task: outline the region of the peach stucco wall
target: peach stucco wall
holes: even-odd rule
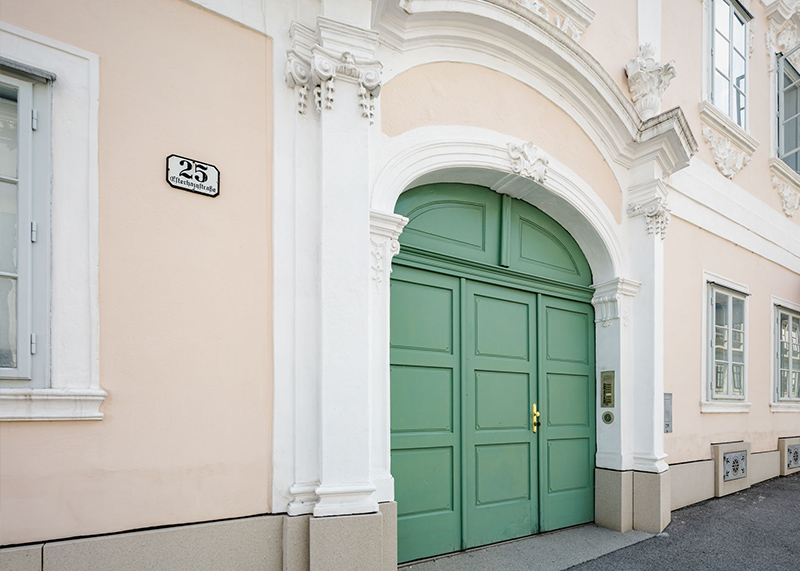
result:
[[[618,222],[621,214],[621,191],[611,171],[592,141],[568,115],[552,102],[530,87],[517,80],[494,70],[472,64],[444,62],[428,64],[413,68],[392,79],[381,91],[381,129],[386,135],[395,136],[415,128],[434,125],[465,125],[485,128],[530,141],[566,165],[587,182],[606,204]]]
[[[135,2],[32,0],[1,0],[0,18],[6,22],[100,55],[99,230],[100,383],[109,395],[102,407],[103,421],[1,423],[0,429],[0,545],[268,512],[271,466],[272,379],[271,374],[271,40],[180,0],[139,0]],[[214,199],[170,188],[164,180],[165,158],[172,152],[214,164],[221,170],[221,195]]]
[[[637,10],[638,0],[616,0],[612,3],[607,0],[584,0],[584,3],[597,13],[591,23],[579,40],[580,46],[587,50],[607,72],[624,94],[628,96],[628,86],[625,64],[638,53],[638,25]]]
[[[800,304],[800,276],[737,245],[717,237],[700,228],[673,217],[665,244],[665,390],[673,394],[673,433],[664,435],[669,464],[711,458],[711,443],[746,440],[751,442],[753,452],[776,450],[779,437],[800,435],[800,413],[770,413],[770,405],[773,322],[772,295]],[[700,413],[702,371],[705,366],[701,357],[703,340],[702,315],[706,310],[703,270],[749,286],[748,362],[747,367],[748,399],[752,404],[749,413]]]

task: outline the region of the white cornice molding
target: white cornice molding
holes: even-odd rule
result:
[[[769,161],[770,170],[773,174],[772,180],[772,184],[780,196],[782,203],[782,208],[786,216],[793,217],[800,206],[800,175],[793,170],[780,159],[774,158]]]
[[[665,176],[669,175],[688,166],[690,159],[698,150],[697,142],[689,127],[682,110],[677,107],[653,117],[642,123],[637,138],[639,145],[635,152],[635,164],[655,159],[658,163]]]
[[[629,61],[625,68],[629,88],[636,110],[643,121],[650,119],[660,112],[664,92],[673,78],[677,76],[674,60],[664,64],[655,61],[655,49],[652,44],[647,43],[639,46],[638,55]]]

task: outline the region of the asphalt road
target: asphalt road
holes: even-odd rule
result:
[[[761,483],[741,492],[687,507],[672,513],[672,522],[663,533],[642,542],[570,568],[582,571],[641,571],[678,570],[682,571],[711,570],[739,571],[748,570],[783,570],[800,571],[800,473],[791,476],[778,478]]]

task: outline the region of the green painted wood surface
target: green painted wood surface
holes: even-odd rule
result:
[[[422,187],[402,194],[397,210],[412,219],[400,239],[404,251],[396,258],[391,283],[391,427],[392,467],[398,511],[398,559],[403,562],[593,520],[594,412],[594,328],[590,294],[591,275],[584,257],[565,229],[532,206],[475,186],[451,184]],[[536,402],[542,414],[538,434],[532,432],[531,406]]]
[[[536,362],[536,295],[476,282],[466,282],[466,326],[463,347],[466,356],[463,383],[463,401],[466,405],[464,425],[466,465],[464,486],[466,490],[463,515],[465,519],[463,547],[467,548],[532,534],[538,530],[537,455],[536,436],[531,429],[531,408],[537,395]]]
[[[590,267],[577,243],[569,233],[554,220],[530,204],[498,194],[484,187],[462,184],[445,183],[421,186],[403,193],[397,202],[396,212],[408,217],[409,221],[400,238],[401,245],[495,266],[507,267],[518,272],[571,284],[589,286],[592,282]]]

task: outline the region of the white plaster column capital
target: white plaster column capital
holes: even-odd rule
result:
[[[652,44],[646,43],[639,46],[638,55],[629,61],[625,68],[628,79],[628,84],[634,105],[641,119],[645,121],[659,114],[664,93],[671,81],[677,74],[674,61],[664,64],[655,61],[655,49]]]
[[[660,237],[662,240],[666,238],[666,233],[671,217],[671,212],[667,204],[666,199],[657,198],[645,203],[637,203],[629,205],[628,210],[629,217],[634,217],[642,215],[646,217],[646,230],[648,234]]]
[[[377,33],[319,17],[316,31],[295,22],[291,26],[292,47],[287,53],[286,83],[297,91],[297,113],[304,114],[307,107],[309,91],[313,93],[315,106],[318,113],[333,109],[337,80],[358,84],[358,102],[362,116],[373,123],[375,107],[374,99],[379,95],[382,83],[382,66],[380,62],[372,59],[377,43]]]

